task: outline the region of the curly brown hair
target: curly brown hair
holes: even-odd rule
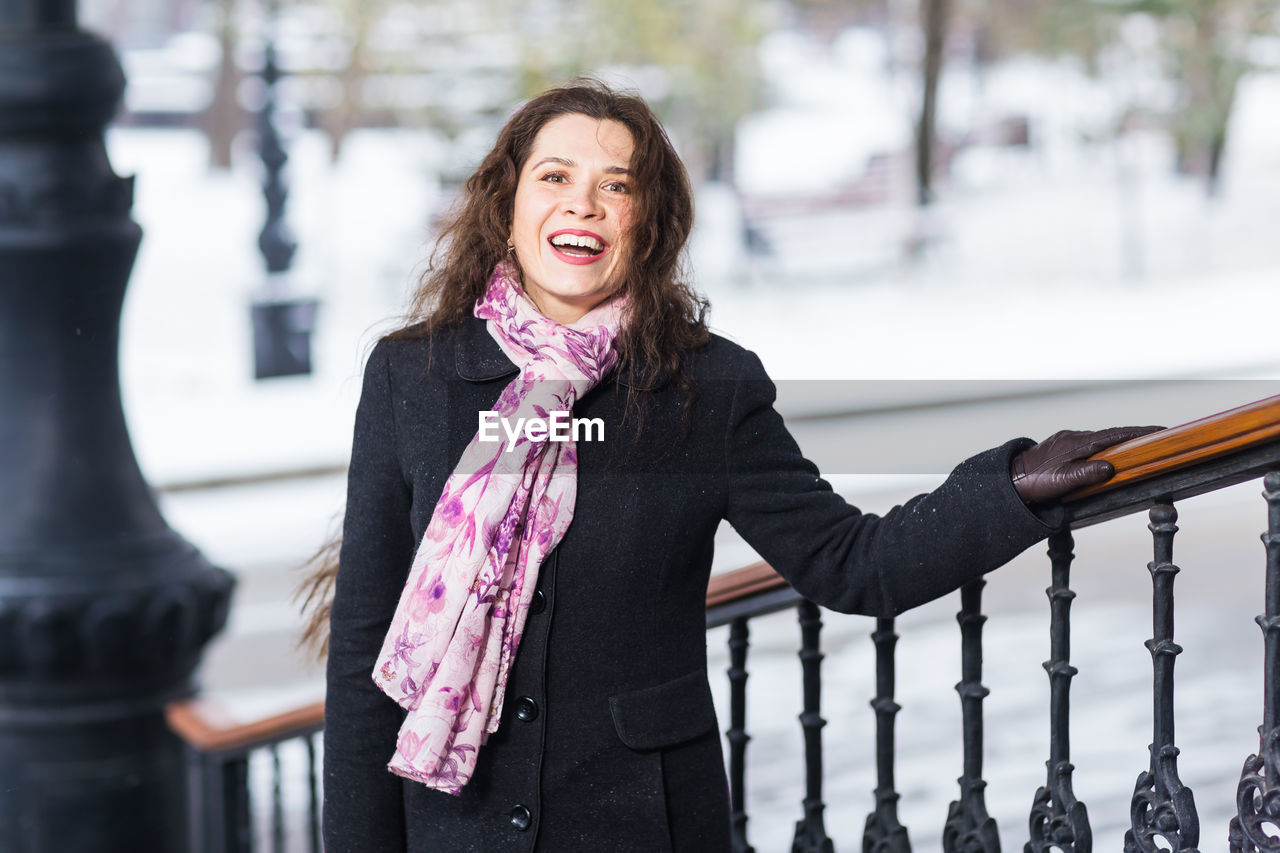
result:
[[[693,225],[693,196],[687,172],[659,120],[639,96],[613,89],[598,81],[581,78],[538,95],[517,109],[499,132],[495,144],[466,183],[438,237],[431,261],[411,300],[407,324],[386,336],[397,339],[426,337],[469,318],[497,263],[507,256],[517,181],[540,130],[553,118],[576,113],[600,121],[616,121],[628,129],[634,145],[630,168],[632,225],[625,239],[626,251],[619,291],[628,295],[628,319],[618,339],[619,371],[633,387],[648,387],[670,379],[686,390],[690,408],[696,392],[685,355],[708,342],[707,303],[688,283],[683,266],[683,251]],[[303,608],[311,611],[301,642],[325,655],[333,586],[337,573],[340,538],[328,542],[307,565],[313,569],[298,588]]]

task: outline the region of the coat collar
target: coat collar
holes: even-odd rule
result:
[[[477,382],[489,381],[516,374],[519,368],[509,359],[486,329],[485,321],[472,316],[463,323],[455,351],[456,369],[462,379]]]
[[[458,375],[465,380],[476,382],[486,382],[518,374],[518,368],[507,356],[488,332],[484,320],[469,316],[462,326],[455,350],[455,364]],[[637,390],[651,390],[659,385],[655,382],[631,381],[613,371],[619,385]]]

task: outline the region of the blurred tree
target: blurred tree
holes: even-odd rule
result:
[[[331,158],[336,161],[347,134],[365,120],[362,92],[368,73],[367,57],[369,33],[386,6],[386,0],[321,0],[334,14],[336,29],[328,38],[339,57],[333,70],[312,68],[293,69],[312,77],[328,77],[328,101],[314,110],[315,124],[329,135]],[[236,135],[246,124],[246,111],[239,99],[239,88],[246,75],[235,59],[241,40],[236,19],[240,12],[239,0],[214,0],[212,5],[220,55],[211,101],[205,112],[203,124],[210,146],[210,165],[214,168],[228,168],[231,164],[231,146]],[[282,13],[273,2],[265,13],[277,20]]]
[[[1250,40],[1259,35],[1274,35],[1280,23],[1280,0],[1059,0],[1050,4],[1027,0],[991,0],[989,18],[1005,51],[1029,50],[1041,53],[1073,53],[1082,57],[1092,71],[1097,69],[1098,58],[1105,48],[1117,41],[1122,21],[1130,14],[1146,14],[1158,21],[1169,74],[1179,88],[1179,100],[1168,119],[1176,150],[1176,168],[1183,173],[1203,176],[1208,194],[1218,191],[1230,117],[1239,80],[1254,67],[1249,58]]]
[[[212,97],[202,117],[202,125],[209,143],[209,167],[216,169],[228,169],[231,164],[231,147],[235,136],[245,124],[245,112],[238,100],[238,89],[243,76],[235,60],[238,39],[235,21],[236,0],[217,0],[213,4],[214,25],[219,47],[219,59],[213,85]]]
[[[794,11],[797,25],[813,34],[828,38],[851,26],[867,25],[884,26],[891,16],[891,6],[896,0],[789,0],[787,5]]]
[[[1279,0],[1134,0],[1124,6],[1130,10],[1148,12],[1161,18],[1164,41],[1181,88],[1180,102],[1171,122],[1179,172],[1204,176],[1206,191],[1212,196],[1218,191],[1229,122],[1239,80],[1252,68],[1248,53],[1249,42],[1255,35],[1274,34],[1280,10]]]
[[[1116,40],[1121,17],[1115,14],[1110,5],[1103,5],[1093,0],[1057,0],[1049,4],[1036,0],[985,0],[978,12],[987,41],[988,59],[1025,52],[1046,55],[1069,54],[1079,56],[1091,72],[1097,70],[1099,56],[1104,48]]]
[[[316,110],[314,118],[316,125],[328,135],[330,159],[335,162],[339,159],[343,143],[349,133],[364,122],[366,111],[364,89],[370,72],[369,51],[370,35],[387,6],[386,0],[327,0],[327,4],[339,17],[340,29],[337,35],[337,47],[345,55],[331,81],[331,96],[326,104]]]
[[[972,4],[974,8],[948,0],[791,0],[791,4],[808,29],[829,37],[850,26],[868,26],[882,29],[889,41],[888,70],[892,72],[901,64],[911,67],[918,65],[919,97],[912,120],[914,130],[913,175],[915,180],[917,205],[928,206],[934,198],[934,181],[940,149],[937,125],[939,87],[954,19],[958,17],[965,30],[981,35],[982,4]],[[899,25],[917,27],[922,53],[908,57],[898,56],[901,45],[895,46],[892,30]],[[914,22],[909,24],[897,20],[914,15]]]
[[[662,116],[674,134],[695,178],[732,181],[734,129],[738,120],[755,106],[759,87],[754,52],[763,30],[763,0],[653,0],[641,3],[630,0],[561,0],[557,5],[556,25],[547,38],[528,37],[523,40],[522,86],[525,96],[577,74],[599,74],[614,80],[632,81]]]
[[[916,123],[915,154],[916,204],[922,207],[929,205],[934,198],[933,179],[938,141],[937,134],[937,96],[950,17],[951,0],[921,0],[920,10],[925,49],[921,69],[921,96],[919,118]]]
[[[851,26],[873,26],[888,32],[898,25],[894,20],[901,15],[914,14],[920,37],[919,42],[923,49],[919,56],[905,57],[897,56],[890,37],[889,61],[894,69],[905,59],[908,67],[918,66],[919,96],[912,119],[914,134],[912,162],[917,204],[922,207],[929,205],[934,197],[934,180],[938,167],[940,144],[937,126],[939,88],[954,17],[964,16],[966,29],[978,30],[968,19],[981,16],[962,5],[956,9],[953,0],[829,0],[792,0],[793,5],[808,27],[828,36],[834,36],[838,30]]]

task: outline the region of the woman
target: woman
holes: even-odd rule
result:
[[[381,341],[369,359],[357,419],[344,532],[331,615],[325,741],[325,843],[329,852],[398,850],[727,851],[728,806],[719,735],[706,676],[704,602],[716,526],[725,518],[797,589],[822,605],[845,612],[892,614],[934,598],[1000,565],[1050,532],[1025,505],[1110,476],[1109,465],[1074,461],[1146,429],[1059,434],[1039,446],[1024,438],[966,460],[940,488],[878,518],[846,505],[804,460],[772,405],[774,389],[755,355],[707,331],[703,303],[680,278],[681,253],[693,222],[687,173],[644,102],[589,82],[544,93],[515,113],[472,179],[413,307],[423,321]],[[603,427],[577,439],[556,427],[555,410]]]

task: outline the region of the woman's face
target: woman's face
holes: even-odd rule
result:
[[[622,243],[630,224],[630,165],[634,145],[627,127],[613,120],[598,120],[579,114],[565,114],[545,123],[538,133],[516,183],[511,234],[527,294],[544,315],[565,325],[575,322],[610,295],[623,254]]]

